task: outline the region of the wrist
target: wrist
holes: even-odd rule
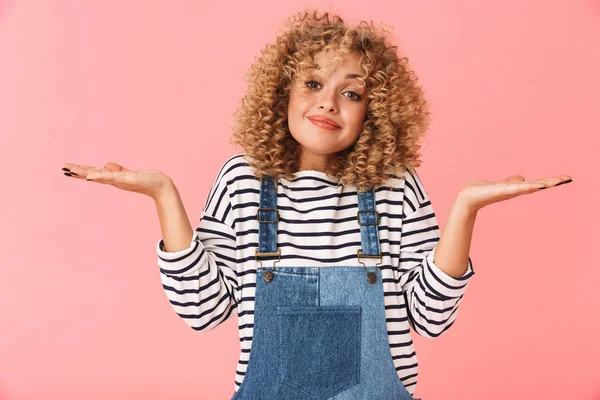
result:
[[[479,209],[473,205],[460,191],[452,205],[452,209],[455,209],[459,213],[469,217],[475,217]]]
[[[171,178],[167,178],[161,186],[160,188],[152,197],[156,203],[161,203],[177,195],[177,189],[174,183]]]

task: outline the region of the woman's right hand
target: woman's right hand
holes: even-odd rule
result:
[[[70,163],[63,163],[62,168],[66,175],[78,179],[87,180],[87,181],[111,185],[119,189],[145,194],[156,200],[173,184],[172,180],[165,174],[157,170],[150,169],[134,171],[127,169],[117,163],[109,162],[102,167],[89,166]]]

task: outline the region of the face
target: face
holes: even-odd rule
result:
[[[333,56],[332,52],[327,53],[321,52],[314,58],[318,68],[309,69],[309,75],[307,79],[297,79],[290,92],[288,108],[288,124],[291,134],[301,146],[300,170],[310,169],[322,171],[327,164],[335,158],[336,154],[352,145],[360,136],[367,109],[367,91],[361,86],[362,82],[351,75],[362,75],[359,63],[360,55],[356,53],[347,54],[342,63],[338,64],[335,69],[324,70],[320,67],[328,65]],[[316,120],[318,117],[331,120],[334,126]]]

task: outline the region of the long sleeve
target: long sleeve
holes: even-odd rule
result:
[[[239,299],[236,298],[238,290],[236,267],[236,234],[232,226],[230,198],[222,168],[214,183],[202,212],[199,224],[195,230],[189,248],[175,252],[165,252],[162,237],[157,244],[158,263],[162,285],[168,299],[175,312],[193,329],[199,331],[212,329],[231,316],[236,309]]]
[[[425,189],[414,168],[407,176],[405,184],[405,196],[403,206],[404,219],[402,225],[399,269],[405,278],[401,280],[403,294],[407,305],[408,317],[410,325],[419,335],[429,338],[437,337],[452,326],[457,317],[460,304],[469,282],[474,273],[471,260],[469,257],[467,270],[463,276],[456,278],[450,276],[443,272],[435,263],[433,257],[434,251],[440,238],[440,231],[433,207]]]

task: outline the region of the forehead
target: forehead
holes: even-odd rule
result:
[[[306,68],[305,73],[309,74],[314,73],[326,75],[340,75],[341,79],[355,79],[360,80],[364,78],[360,64],[360,55],[354,53],[346,54],[339,60],[337,65],[334,64],[334,58],[335,54],[321,52],[316,55],[314,61]]]
[[[334,51],[330,50],[328,51],[321,51],[315,55],[313,65],[308,69],[315,69],[318,71],[324,71],[331,68],[335,67],[339,68],[344,69],[353,69],[357,72],[361,71],[360,70],[360,55],[356,53],[352,53],[346,54],[341,57],[341,61],[337,61],[338,63],[336,67],[333,63],[336,57],[340,58],[339,57],[338,53]]]

